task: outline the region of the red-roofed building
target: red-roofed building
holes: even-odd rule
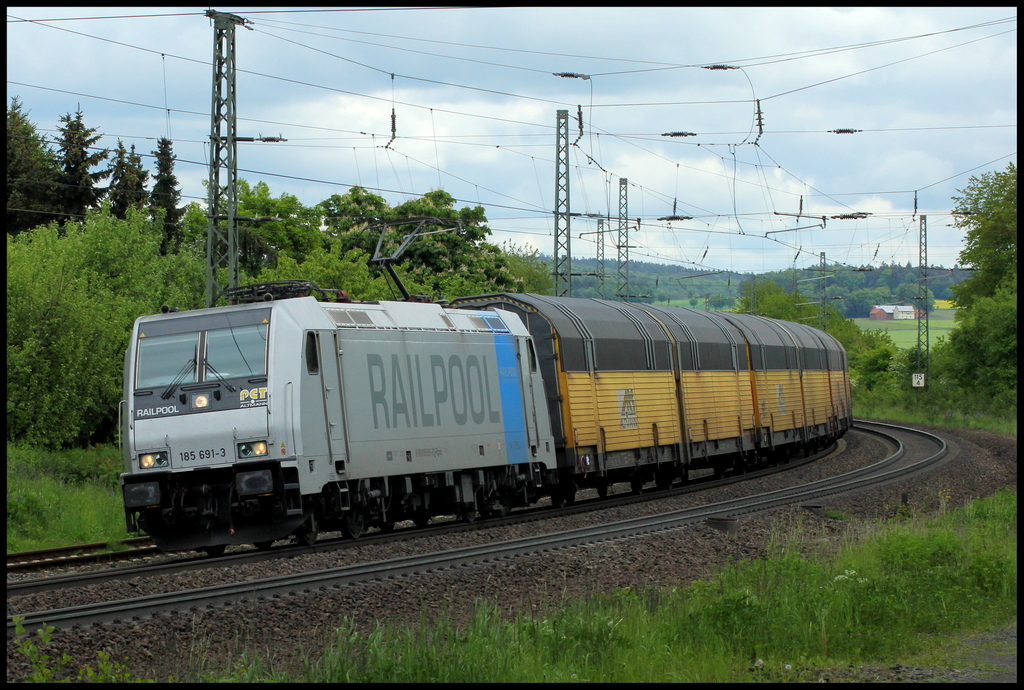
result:
[[[907,305],[876,305],[869,314],[869,318],[873,320],[913,320],[917,319],[922,315],[919,309],[913,306]]]

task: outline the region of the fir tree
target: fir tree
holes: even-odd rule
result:
[[[7,232],[13,236],[31,228],[56,220],[64,220],[54,214],[53,196],[57,173],[57,167],[54,154],[44,136],[38,133],[36,127],[29,119],[17,97],[13,97],[7,111]]]
[[[146,206],[149,195],[145,187],[148,174],[142,167],[141,156],[136,153],[133,144],[129,153],[119,139],[108,196],[111,204],[111,211],[118,218],[124,219],[129,208],[142,208]]]
[[[172,151],[172,143],[170,139],[161,137],[158,141],[158,149],[153,152],[156,157],[156,172],[152,191],[150,197],[150,215],[155,218],[159,211],[163,210],[163,237],[160,249],[162,255],[177,252],[183,239],[182,218],[185,210],[178,207],[181,195],[176,177],[173,170],[176,157]]]
[[[94,144],[99,141],[102,135],[96,134],[97,128],[86,128],[83,122],[82,111],[78,110],[74,116],[69,113],[59,119],[63,126],[59,126],[58,152],[57,156],[60,169],[56,197],[63,213],[82,219],[87,209],[94,208],[99,205],[106,193],[107,188],[98,188],[96,184],[111,175],[112,168],[91,172],[93,168],[109,158],[109,150],[92,151]]]

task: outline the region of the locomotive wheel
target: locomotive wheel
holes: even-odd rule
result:
[[[487,512],[487,517],[496,518],[502,518],[508,515],[511,509],[512,497],[506,494],[501,494],[496,500],[492,502],[490,507]]]
[[[341,530],[345,537],[352,539],[357,539],[362,535],[365,530],[366,522],[364,514],[355,509],[351,509],[344,512],[341,519]]]
[[[425,510],[420,510],[413,514],[412,521],[417,527],[424,528],[429,524],[431,517],[429,513]]]
[[[390,533],[394,530],[396,522],[392,521],[383,521],[379,522],[377,526],[382,533]]]
[[[299,544],[303,546],[312,546],[316,543],[319,531],[319,521],[314,512],[307,519],[294,533]]]

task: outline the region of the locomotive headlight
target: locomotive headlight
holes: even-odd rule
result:
[[[193,396],[192,401],[192,409],[205,409],[209,407],[210,403],[210,399],[209,394],[203,393]]]
[[[142,469],[147,469],[157,467],[164,467],[168,466],[168,456],[166,452],[154,452],[142,454],[138,457],[139,463],[139,467]]]
[[[268,449],[266,441],[257,441],[238,444],[238,457],[243,458],[247,458],[265,456],[268,454]]]

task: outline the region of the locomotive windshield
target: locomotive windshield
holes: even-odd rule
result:
[[[224,378],[259,376],[266,374],[267,324],[262,324],[207,331],[206,366],[212,368]]]
[[[143,337],[138,338],[138,347],[136,385],[137,389],[167,386],[173,383],[186,384],[199,381],[261,376],[266,374],[268,324],[263,323],[195,332]],[[197,353],[204,353],[203,357],[197,361]]]
[[[196,356],[199,336],[198,332],[145,338],[139,338],[137,388],[149,388],[168,385],[182,372],[184,367],[191,365],[191,371],[180,381],[184,383],[195,382],[197,374],[194,364]]]

